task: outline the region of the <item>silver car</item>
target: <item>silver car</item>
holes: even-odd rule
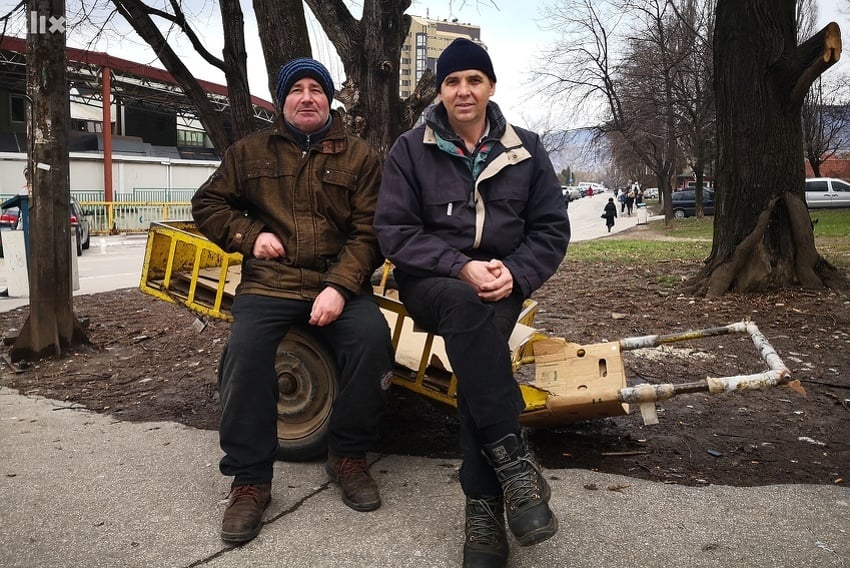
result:
[[[808,208],[812,209],[817,208],[833,208],[850,207],[850,183],[840,179],[832,178],[810,178],[805,180],[805,197]]]

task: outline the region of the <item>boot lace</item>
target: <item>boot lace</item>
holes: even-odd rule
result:
[[[260,504],[262,501],[258,487],[255,485],[241,485],[233,487],[231,491],[230,500],[231,505],[235,505],[238,502],[247,499],[251,499]]]
[[[466,524],[467,540],[470,542],[478,542],[484,544],[499,544],[500,540],[499,535],[501,524],[491,503],[486,500],[478,499],[470,499],[471,511],[467,517]]]
[[[355,458],[341,457],[336,467],[338,476],[341,479],[367,474],[368,468],[366,459],[362,458]]]
[[[510,464],[511,467],[516,467],[518,471],[505,477],[502,481],[504,496],[506,504],[512,511],[520,508],[525,504],[531,501],[535,501],[541,498],[540,486],[538,480],[541,473],[535,461],[529,455],[518,457],[517,461]],[[519,467],[521,461],[530,465],[530,469]]]

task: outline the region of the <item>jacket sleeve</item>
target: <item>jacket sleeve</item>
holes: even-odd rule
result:
[[[525,212],[525,236],[517,248],[503,260],[526,297],[543,285],[556,271],[564,259],[571,234],[569,218],[563,203],[560,185],[548,155],[539,138],[535,135],[535,141],[531,143],[534,165],[528,201]]]
[[[440,237],[429,234],[424,230],[423,215],[422,189],[414,174],[417,146],[412,146],[408,136],[402,135],[394,144],[385,162],[375,219],[375,229],[382,252],[394,265],[412,274],[418,275],[457,276],[463,266],[470,261],[469,257],[451,246]]]
[[[350,194],[351,217],[349,234],[337,257],[337,261],[328,269],[324,279],[325,284],[352,294],[359,294],[370,279],[373,272],[383,261],[378,245],[373,225],[376,205],[381,179],[381,167],[377,155],[370,149],[362,163],[355,190]]]
[[[196,192],[191,201],[193,218],[199,231],[210,240],[227,252],[238,252],[246,256],[252,255],[254,242],[264,226],[259,222],[247,216],[242,199],[243,188],[239,168],[238,143],[231,146],[226,152],[218,168]]]

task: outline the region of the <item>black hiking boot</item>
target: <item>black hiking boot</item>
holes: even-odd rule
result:
[[[463,568],[504,568],[507,562],[509,551],[506,533],[503,501],[501,496],[476,499],[466,497],[466,510],[465,531],[466,539],[463,552]]]
[[[497,442],[484,445],[484,453],[495,470],[498,479],[502,487],[508,525],[522,547],[542,542],[557,533],[558,522],[548,506],[551,491],[528,448],[525,440],[510,433]]]

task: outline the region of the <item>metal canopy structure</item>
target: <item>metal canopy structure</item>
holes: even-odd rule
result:
[[[170,73],[161,69],[115,57],[105,53],[66,47],[69,87],[75,89],[83,99],[102,101],[103,68],[110,69],[110,82],[113,101],[126,105],[173,113],[188,119],[198,118],[194,106]],[[14,92],[26,93],[26,39],[14,37],[1,37],[0,42],[0,84]],[[226,111],[229,107],[227,87],[199,79],[200,84],[217,110]],[[274,121],[275,111],[274,104],[258,97],[251,97],[255,120],[261,125],[266,125]]]

